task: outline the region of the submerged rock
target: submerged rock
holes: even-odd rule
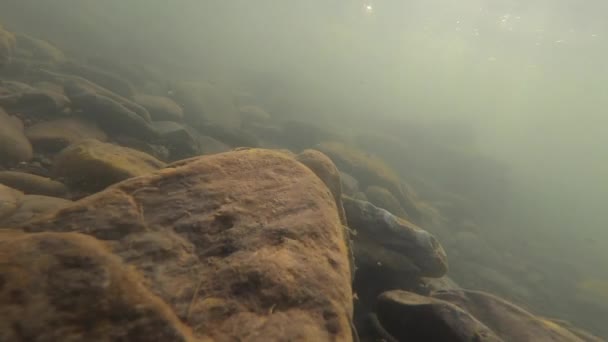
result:
[[[37,151],[52,152],[57,152],[70,145],[86,139],[95,139],[101,141],[107,140],[106,134],[93,123],[84,119],[71,117],[39,122],[29,127],[25,130],[25,134],[33,145]]]
[[[23,193],[19,191],[6,186],[0,184],[0,221],[8,217],[14,213],[18,208],[21,202],[22,196],[23,198]]]
[[[0,230],[0,274],[3,280],[0,298],[0,341],[17,341],[26,339],[44,341],[104,341],[113,340],[136,341],[190,341],[189,331],[179,320],[169,306],[143,285],[142,277],[134,271],[118,257],[112,254],[104,243],[86,235],[73,233],[49,233],[29,234],[8,230]]]
[[[433,294],[434,298],[454,304],[471,314],[505,341],[537,341],[541,342],[580,341],[602,341],[594,337],[581,339],[564,327],[548,319],[533,314],[505,300],[485,292],[469,290],[453,290],[451,291],[440,291]]]
[[[246,131],[239,128],[230,128],[215,124],[203,124],[196,127],[203,134],[214,138],[232,147],[259,147],[260,143],[257,137]]]
[[[337,136],[330,128],[324,127],[318,124],[306,122],[298,120],[287,120],[282,123],[283,133],[281,144],[286,146],[295,150],[301,150],[309,148],[319,149],[317,145],[318,144],[324,141],[332,141],[337,139]],[[342,168],[333,158],[333,156],[327,153],[327,151],[320,149],[324,153],[328,155],[340,169]]]
[[[202,155],[207,155],[225,152],[232,150],[230,146],[214,138],[207,136],[199,134],[195,134],[195,137],[198,142],[199,147]]]
[[[402,208],[397,198],[393,196],[391,192],[384,188],[377,186],[370,186],[365,190],[366,197],[371,203],[380,208],[386,209],[391,213],[397,216],[404,218],[408,218],[406,211]]]
[[[11,215],[6,217],[0,221],[0,226],[5,227],[12,227],[21,225],[30,220],[38,218],[68,206],[73,202],[62,198],[39,195],[25,195],[20,198],[18,208]]]
[[[99,94],[87,87],[71,81],[65,88],[69,97],[76,107],[83,111],[83,115],[98,123],[107,132],[128,134],[137,136],[146,139],[154,138],[159,135],[150,124],[148,120],[126,107],[122,104],[108,97]]]
[[[331,192],[334,198],[342,224],[346,225],[346,219],[342,203],[342,191],[339,172],[331,160],[327,156],[320,152],[315,150],[305,150],[296,156],[296,159],[314,172],[324,183]]]
[[[58,48],[46,41],[26,35],[22,33],[16,33],[16,48],[27,51],[28,57],[29,57],[51,63],[59,63],[66,60],[64,53]]]
[[[167,97],[142,94],[138,94],[133,97],[135,102],[147,109],[151,116],[152,120],[157,121],[162,121],[166,120],[171,121],[181,121],[183,118],[183,111],[181,107],[171,99]]]
[[[339,142],[324,142],[317,147],[320,151],[328,155],[341,171],[349,173],[355,177],[363,188],[370,186],[379,186],[388,190],[399,202],[401,206],[409,216],[407,217],[418,223],[422,221],[423,215],[419,207],[421,203],[413,189],[401,182],[399,175],[381,159],[375,157],[355,148]]]
[[[94,94],[104,98],[108,98],[121,105],[125,108],[141,117],[144,121],[149,122],[151,121],[151,116],[145,108],[126,98],[117,94],[82,77],[60,73],[44,69],[38,70],[36,75],[41,79],[48,81],[57,82],[63,85],[68,96],[73,96],[90,94]],[[71,95],[68,89],[72,91]]]
[[[352,197],[354,197],[354,195],[360,191],[359,188],[359,182],[354,177],[347,173],[340,171],[340,176],[342,188],[345,195]]]
[[[160,140],[155,140],[154,143],[149,143],[140,139],[126,135],[122,135],[113,137],[113,143],[121,146],[126,147],[145,153],[154,157],[164,162],[170,161],[170,153],[169,149],[165,146],[160,144]]]
[[[167,147],[169,151],[170,159],[174,161],[195,156],[200,154],[199,144],[194,135],[190,130],[183,125],[170,121],[155,121],[151,124],[159,134],[162,141],[163,145]]]
[[[225,128],[236,128],[240,125],[238,111],[233,102],[231,93],[226,89],[204,82],[181,82],[176,84],[172,93],[173,98],[183,109],[187,121],[197,126],[204,123],[208,123]]]
[[[21,162],[30,160],[33,156],[32,146],[24,134],[23,129],[23,123],[16,117],[8,115],[0,106],[0,164],[5,164]]]
[[[15,47],[16,40],[14,34],[10,32],[5,30],[1,25],[0,27],[0,69],[2,68],[11,62]]]
[[[28,173],[9,171],[0,171],[0,184],[19,190],[26,194],[56,196],[64,196],[68,191],[67,187],[63,184],[57,181],[47,178]]]
[[[61,64],[61,70],[69,74],[77,75],[93,82],[121,96],[129,98],[135,94],[135,88],[130,82],[117,75],[92,66],[82,65],[71,61]]]
[[[465,342],[476,341],[480,342],[503,341],[492,331],[469,313],[455,305],[441,300],[422,296],[409,292],[397,290],[384,293],[378,297],[377,310],[378,329],[381,334],[387,334],[393,337],[394,341],[422,341],[445,342]],[[535,340],[510,340],[514,341],[537,341]]]
[[[8,242],[0,249],[5,256],[0,271],[5,280],[5,289],[27,289],[24,294],[49,299],[36,302],[36,310],[29,310],[32,301],[26,300],[10,305],[0,304],[1,324],[11,324],[13,319],[28,327],[32,338],[57,337],[66,332],[79,332],[97,341],[117,336],[138,337],[151,340],[180,340],[180,332],[187,331],[177,322],[182,321],[198,340],[321,341],[350,341],[352,305],[350,282],[351,276],[343,230],[333,197],[323,182],[309,169],[285,153],[258,149],[246,149],[181,161],[155,173],[125,181],[21,228],[28,233],[0,239]],[[19,311],[19,316],[7,317],[9,307]],[[52,329],[34,322],[52,322]],[[31,255],[43,262],[37,265]],[[0,300],[9,301],[11,297],[3,296]],[[36,232],[74,232],[70,233],[40,233]]]
[[[245,105],[238,107],[238,111],[243,124],[258,123],[262,123],[267,121],[271,119],[270,114],[263,109],[258,106],[252,105]]]
[[[84,190],[97,191],[117,182],[154,171],[165,166],[164,163],[145,153],[132,149],[98,141],[93,139],[88,139],[75,144],[71,145],[59,153],[56,157],[52,172],[54,176],[63,178],[67,182]]]
[[[25,85],[25,87],[14,86],[18,83],[14,82],[11,86],[8,82],[0,82],[0,87],[5,86],[9,87],[10,91],[7,95],[0,95],[0,105],[4,107],[8,112],[23,114],[34,117],[51,116],[55,116],[62,115],[70,106],[70,101],[63,93],[48,89],[38,89]]]
[[[560,342],[573,341],[598,342],[602,340],[565,322],[559,322],[534,315],[517,306],[491,294],[479,291],[465,290],[448,285],[445,290],[435,291],[430,298],[401,290],[388,291],[379,296],[377,304],[377,314],[375,324],[379,334],[400,341],[486,341],[523,341]]]
[[[401,273],[412,273],[428,277],[441,277],[448,271],[447,257],[442,247],[434,236],[411,223],[369,203],[343,196],[342,200],[346,214],[348,225],[357,231],[355,242],[355,258],[357,258],[359,245],[366,247],[367,260],[375,255],[383,266]]]

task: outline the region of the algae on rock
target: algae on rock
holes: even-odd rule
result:
[[[145,153],[129,148],[101,142],[93,139],[87,139],[67,147],[57,155],[52,171],[55,176],[63,178],[67,182],[84,190],[97,191],[125,179],[146,174],[164,167],[164,163]]]

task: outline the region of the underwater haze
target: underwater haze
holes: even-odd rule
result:
[[[270,115],[270,120],[238,127],[247,133],[233,133],[224,140],[194,119],[189,125],[231,147],[247,146],[289,149],[296,153],[315,147],[329,156],[341,171],[357,179],[362,190],[352,193],[413,222],[434,235],[444,247],[450,264],[447,275],[461,287],[493,293],[543,317],[567,321],[601,338],[608,339],[608,227],[606,215],[608,192],[608,100],[607,92],[608,5],[605,1],[545,0],[371,0],[367,1],[173,0],[57,0],[53,1],[3,0],[0,4],[0,24],[4,29],[45,40],[82,64],[100,60],[148,68],[155,81],[130,82],[152,94],[170,97],[184,108],[184,117],[188,116],[186,105],[175,97],[181,81],[204,81],[235,97],[242,96]],[[360,160],[376,159],[395,172],[422,204],[413,204],[419,215],[402,202],[397,208],[374,198],[366,182],[343,161],[350,152]],[[201,154],[192,152],[168,158],[172,161]],[[279,129],[291,132],[281,137],[270,136]],[[10,73],[0,74],[3,80],[11,80]],[[284,122],[307,123],[291,127]],[[227,116],[218,118],[219,126]]]

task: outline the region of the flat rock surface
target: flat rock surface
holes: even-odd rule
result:
[[[235,341],[351,341],[350,318],[352,314],[351,274],[344,234],[333,195],[313,172],[286,153],[259,149],[245,149],[181,161],[154,173],[124,181],[24,227],[25,239],[36,239],[37,232],[76,232],[92,237],[74,238],[60,269],[73,267],[79,282],[67,276],[53,279],[44,276],[45,265],[33,269],[23,257],[25,247],[10,249],[13,254],[3,265],[2,272],[25,272],[28,277],[11,277],[11,288],[26,288],[24,296],[37,295],[43,300],[32,309],[26,301],[11,304],[18,313],[20,323],[35,322],[46,324],[39,312],[72,311],[74,316],[59,316],[51,322],[57,331],[92,331],[124,332],[141,323],[142,335],[152,340],[179,341],[185,339],[184,325],[190,328],[196,340]],[[35,253],[57,254],[66,249],[45,247],[32,242],[27,248]],[[15,282],[20,279],[35,279],[37,293]],[[0,307],[6,308],[10,296],[4,296]],[[55,288],[53,296],[41,289]],[[97,319],[80,319],[82,313]]]

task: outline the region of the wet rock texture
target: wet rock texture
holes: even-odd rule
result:
[[[367,202],[357,200],[344,196],[343,201],[347,219],[351,228],[357,230],[355,253],[360,249],[361,253],[360,257],[372,264],[380,263],[397,273],[410,273],[430,277],[441,277],[446,273],[448,267],[446,254],[441,245],[433,235],[413,224]]]
[[[62,177],[81,188],[94,190],[100,190],[112,184],[128,178],[143,175],[163,167],[164,163],[145,153],[129,148],[101,142],[94,139],[88,139],[72,145],[63,150],[56,156],[52,174],[58,177]]]
[[[422,126],[383,125],[379,136],[343,131],[343,124],[290,117],[291,109],[277,107],[230,85],[204,80],[205,75],[183,74],[120,52],[120,61],[108,60],[79,45],[67,56],[50,34],[42,39],[0,28],[0,229],[0,273],[0,341],[352,341],[595,341],[599,340],[565,322],[537,317],[504,300],[485,293],[463,290],[447,276],[447,257],[438,236],[449,251],[452,275],[472,286],[484,285],[508,298],[565,307],[568,313],[586,312],[576,321],[602,330],[605,326],[595,295],[573,308],[561,297],[571,293],[576,276],[567,270],[554,277],[550,269],[538,273],[523,256],[503,255],[483,234],[483,217],[491,217],[505,185],[492,176],[473,181],[472,174],[496,175],[502,166],[450,149],[450,158],[441,157],[442,146],[426,147],[428,128],[415,134]],[[14,1],[47,18],[57,6]],[[557,282],[564,289],[542,297]]]
[[[86,139],[95,139],[101,141],[107,141],[106,133],[101,130],[93,123],[89,121],[77,118],[61,118],[53,120],[40,122],[29,127],[24,132],[36,150],[52,152],[57,152],[70,145]]]
[[[67,187],[61,183],[48,178],[22,172],[6,171],[0,171],[0,184],[2,184],[21,191],[27,194],[54,196],[60,197],[66,194],[68,191]]]
[[[11,163],[26,161],[30,160],[33,155],[33,148],[23,132],[23,123],[17,117],[9,115],[0,107],[0,162]]]
[[[571,331],[568,326],[562,326],[548,319],[534,315],[515,305],[485,292],[466,290],[454,290],[438,291],[431,297],[422,296],[409,292],[396,290],[383,293],[378,299],[377,310],[377,323],[380,330],[399,341],[538,341],[542,342],[591,341],[602,341],[588,334],[581,334],[576,330]]]
[[[110,252],[103,242],[83,234],[69,233],[49,233],[29,234],[13,231],[0,232],[0,271],[2,282],[0,289],[0,341],[188,341],[189,331],[177,318],[168,306],[143,285],[142,277],[122,262],[120,258]]]
[[[0,310],[6,338],[29,336],[50,340],[60,336],[66,340],[96,340],[171,341],[192,340],[237,341],[350,341],[352,305],[350,282],[351,274],[343,229],[333,196],[319,177],[288,154],[269,150],[245,149],[181,161],[157,172],[122,182],[22,227],[24,233],[8,231],[0,236],[2,291]]]

